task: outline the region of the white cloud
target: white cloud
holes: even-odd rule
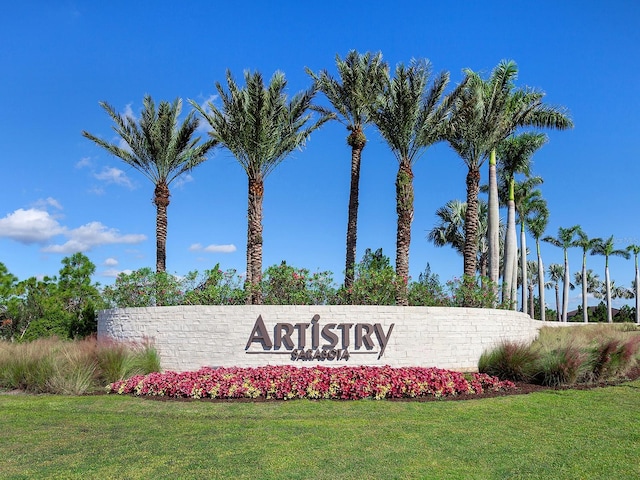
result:
[[[192,176],[193,175],[191,175],[187,173],[182,175],[176,179],[174,184],[175,188],[182,188],[186,183],[190,183],[194,180]]]
[[[209,102],[214,103],[218,99],[218,95],[212,94],[201,103],[200,102],[200,107],[208,114],[212,113],[209,107]],[[202,133],[206,134],[211,131],[211,127],[207,121],[200,116],[199,115],[200,122],[197,131],[202,134]]]
[[[90,167],[92,166],[92,162],[90,157],[83,157],[76,163],[75,167],[80,169],[81,168]]]
[[[133,190],[134,186],[133,184],[124,171],[115,167],[104,167],[101,172],[94,174],[94,177],[99,180],[106,182],[108,184],[112,183],[118,185],[127,187]]]
[[[35,202],[34,203],[34,207],[39,210],[44,210],[49,207],[54,207],[55,209],[62,210],[63,208],[61,204],[55,199],[51,197],[49,197],[45,199],[41,199]]]
[[[125,109],[122,116],[129,117],[135,121],[137,121],[138,120],[131,107],[132,103],[130,103],[125,106]]]
[[[102,263],[106,266],[114,266],[119,264],[118,260],[114,258],[108,258]]]
[[[24,209],[19,209],[11,213],[0,219],[0,237],[10,238],[18,242],[26,244],[39,243],[44,243],[53,237],[66,232],[66,227],[59,224],[57,220],[46,211],[41,209],[34,208],[26,210]]]
[[[107,269],[109,270],[102,271],[101,274],[103,277],[116,278],[117,278],[119,274],[123,273],[128,275],[132,273],[132,270],[128,269],[123,270],[111,269]]]
[[[213,244],[206,247],[204,247],[199,243],[195,243],[197,244],[192,244],[189,248],[189,250],[194,252],[201,251],[212,253],[231,253],[237,250],[236,246],[232,244],[220,245]]]
[[[136,244],[146,240],[146,236],[142,234],[129,234],[121,235],[117,229],[109,228],[98,222],[92,222],[72,230],[68,230],[65,235],[69,240],[63,244],[54,245],[50,245],[44,248],[43,251],[53,253],[63,253],[63,254],[88,251],[97,246],[108,244]]]

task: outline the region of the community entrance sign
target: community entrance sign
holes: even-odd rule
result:
[[[394,327],[392,322],[386,332],[381,323],[331,323],[321,324],[319,314],[315,314],[309,322],[290,323],[282,322],[275,323],[272,328],[267,328],[261,314],[257,317],[246,344],[245,350],[247,354],[289,355],[292,361],[316,360],[321,361],[346,361],[353,355],[376,355],[379,360],[383,355]],[[255,350],[255,344],[259,344],[261,348]]]

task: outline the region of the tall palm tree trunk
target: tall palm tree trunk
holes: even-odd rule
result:
[[[570,279],[568,257],[568,253],[566,249],[564,251],[564,268],[563,291],[562,316],[562,321],[567,323],[567,318],[569,297]]]
[[[413,206],[414,202],[413,175],[410,162],[402,162],[399,166],[396,183],[397,221],[396,258],[396,304],[403,306],[408,305],[408,294],[409,258],[409,249],[411,238],[411,226],[414,211]]]
[[[247,297],[247,303],[257,305],[262,304],[261,280],[262,272],[262,250],[263,240],[262,235],[263,227],[262,223],[263,209],[264,181],[260,178],[251,178],[250,176],[248,190],[248,223],[247,246],[247,283],[250,289],[250,293]]]
[[[635,297],[635,320],[638,325],[640,325],[640,272],[638,264],[638,254],[635,254],[635,287],[634,291]]]
[[[587,253],[583,254],[582,277],[582,299],[583,321],[584,323],[588,323],[588,303],[587,299],[588,289],[587,275],[586,260],[586,254]]]
[[[529,295],[529,314],[530,318],[534,319],[535,317],[534,296],[534,285],[530,285],[529,287],[528,285]]]
[[[562,318],[561,313],[561,305],[560,300],[559,285],[557,282],[555,285],[556,305],[556,318],[558,322],[560,322]]]
[[[613,323],[612,314],[611,295],[610,276],[608,263],[608,259],[606,259],[605,272],[606,293],[607,313],[607,319],[608,323]]]
[[[487,234],[488,247],[489,277],[494,285],[494,294],[497,298],[497,287],[499,280],[499,265],[500,261],[499,252],[499,206],[497,180],[496,165],[496,152],[494,148],[490,153],[489,170],[489,189],[488,212],[488,221]]]
[[[160,181],[156,186],[154,192],[154,203],[156,206],[156,270],[158,273],[166,271],[166,249],[167,227],[167,208],[170,202],[170,195],[168,185]]]
[[[346,241],[346,251],[345,274],[344,286],[348,293],[353,284],[356,255],[357,231],[357,222],[359,202],[359,185],[361,162],[361,154],[366,143],[366,139],[361,128],[356,128],[349,136],[347,140],[348,144],[352,147],[350,191],[348,211],[348,219]]]
[[[544,268],[540,250],[540,243],[538,238],[536,238],[536,244],[538,267],[538,286],[539,294],[540,312],[541,321],[546,321],[545,291],[544,280]]]
[[[509,304],[511,309],[516,300],[512,295],[513,286],[517,284],[517,278],[514,274],[514,271],[517,267],[517,244],[515,226],[515,202],[510,198],[507,205],[508,210],[507,225],[504,252],[504,263],[503,286],[503,302]]]
[[[475,277],[476,271],[477,249],[478,217],[478,198],[480,175],[480,170],[476,167],[470,167],[466,178],[467,198],[467,208],[465,216],[465,235],[463,252],[464,274],[470,278]]]
[[[528,300],[526,292],[528,283],[528,273],[527,254],[525,227],[524,222],[521,223],[520,240],[520,256],[522,275],[522,293],[521,298],[522,306],[522,310],[525,314],[528,309]],[[530,315],[532,319],[535,316]]]

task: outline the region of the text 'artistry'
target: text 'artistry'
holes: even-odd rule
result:
[[[319,325],[320,315],[315,314],[310,322],[290,323],[276,323],[273,328],[273,336],[266,326],[260,314],[257,319],[250,334],[245,349],[247,354],[285,354],[290,355],[292,360],[348,360],[351,355],[364,354],[377,354],[378,359],[382,357],[395,324],[390,325],[386,334],[381,323],[372,324],[368,323],[328,323],[323,326]],[[262,345],[262,351],[248,351],[254,342]],[[353,339],[353,349],[349,348]]]

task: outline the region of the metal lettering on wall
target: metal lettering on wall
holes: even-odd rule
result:
[[[395,324],[390,325],[386,334],[381,323],[328,323],[324,325],[320,325],[320,315],[315,314],[310,322],[290,323],[276,323],[273,327],[271,335],[260,314],[257,319],[250,334],[245,349],[247,354],[279,354],[290,355],[292,361],[315,360],[348,360],[351,355],[377,355],[378,360],[383,355]],[[262,345],[262,351],[248,351],[254,342]]]

